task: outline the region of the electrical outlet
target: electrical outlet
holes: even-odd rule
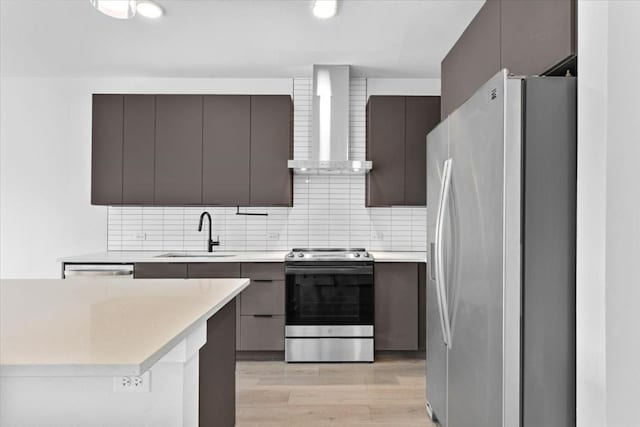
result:
[[[147,240],[147,234],[143,232],[139,233],[136,233],[135,235],[135,239],[138,240],[143,241]]]
[[[150,372],[148,371],[139,376],[113,377],[113,392],[150,392]]]
[[[273,241],[275,240],[279,240],[280,236],[280,233],[276,232],[269,232],[267,236],[268,240],[272,240]]]
[[[372,234],[372,239],[376,241],[379,241],[384,240],[384,233],[381,231],[373,231]]]

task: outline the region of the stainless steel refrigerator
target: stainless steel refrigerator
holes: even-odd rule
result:
[[[443,427],[569,427],[575,425],[575,221],[576,199],[576,79],[568,77],[510,77],[505,69],[488,81],[465,103],[434,129],[427,137],[427,227],[429,262],[427,289],[427,408]]]

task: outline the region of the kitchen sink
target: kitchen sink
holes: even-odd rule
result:
[[[219,254],[204,252],[178,252],[174,253],[169,253],[158,255],[155,257],[166,258],[164,257],[171,258],[188,258],[186,257],[192,258],[196,257],[217,258],[229,257],[233,257],[236,255],[228,254]]]

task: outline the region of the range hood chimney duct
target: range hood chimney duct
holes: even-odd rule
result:
[[[365,173],[372,168],[371,161],[355,161],[349,160],[350,83],[350,71],[348,65],[313,65],[312,110],[312,145],[309,160],[290,160],[287,165],[298,173],[317,174],[360,174]]]

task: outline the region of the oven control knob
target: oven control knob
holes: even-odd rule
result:
[[[356,252],[354,255],[354,257],[358,258],[359,256],[360,258],[360,254]]]
[[[302,257],[305,255],[302,253],[298,253],[297,257],[298,255],[298,257]]]
[[[292,253],[290,253],[286,256],[290,257],[294,257],[294,254]]]
[[[366,251],[363,255],[363,257],[369,257],[368,251],[367,253]]]

